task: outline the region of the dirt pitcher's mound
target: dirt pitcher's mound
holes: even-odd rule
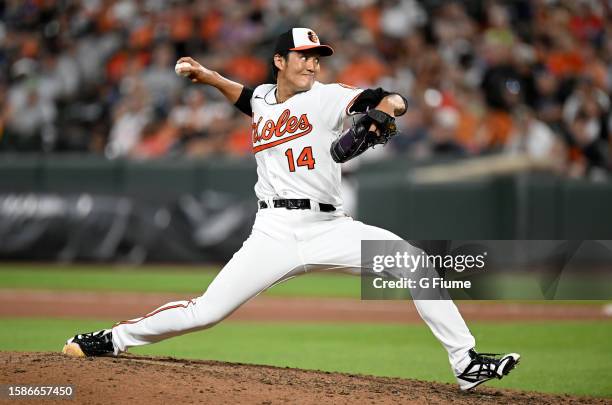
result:
[[[285,368],[206,361],[198,361],[136,356],[128,356],[116,358],[94,358],[76,359],[53,353],[30,353],[0,352],[0,384],[43,385],[72,385],[75,396],[71,399],[60,399],[57,403],[107,404],[112,403],[182,404],[187,403],[202,404],[237,403],[260,404],[342,404],[346,403],[373,404],[443,404],[450,403],[465,404],[482,403],[519,404],[532,403],[549,404],[572,403],[605,403],[606,399],[582,398],[478,387],[473,393],[462,393],[453,385],[403,379],[334,373]],[[48,399],[33,402],[44,403],[55,402]],[[5,395],[0,402],[7,402]]]

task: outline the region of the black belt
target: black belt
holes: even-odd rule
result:
[[[279,199],[273,200],[274,208],[299,209],[311,209],[311,201],[308,199]],[[319,207],[321,212],[332,212],[336,210],[334,206],[330,204],[319,203]],[[259,201],[259,208],[264,209],[269,207],[267,202],[263,201]]]

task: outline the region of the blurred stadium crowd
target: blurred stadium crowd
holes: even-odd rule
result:
[[[362,87],[381,87],[407,95],[412,108],[399,120],[400,134],[376,156],[394,154],[417,160],[440,156],[467,157],[492,153],[523,153],[553,162],[559,171],[574,177],[610,175],[612,149],[610,96],[612,88],[612,2],[604,0],[516,0],[512,1],[372,0],[257,0],[249,1],[228,0],[169,1],[159,0],[8,0],[0,3],[0,151],[84,152],[112,157],[149,158],[219,154],[250,155],[250,120],[222,99],[219,93],[176,76],[173,68],[177,57],[190,55],[206,66],[249,86],[271,81],[271,52],[276,35],[294,26],[312,27],[337,53],[323,62],[320,82],[340,82]]]

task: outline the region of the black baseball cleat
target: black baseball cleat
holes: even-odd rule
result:
[[[470,349],[469,354],[471,361],[461,374],[456,377],[461,390],[467,391],[472,389],[481,384],[494,378],[501,379],[506,375],[519,363],[520,355],[516,353],[512,353],[503,355],[488,353],[477,353],[474,349]]]
[[[72,338],[68,339],[62,350],[63,354],[73,357],[80,357],[103,356],[111,355],[115,353],[114,346],[112,342],[112,331],[109,329],[77,335]]]

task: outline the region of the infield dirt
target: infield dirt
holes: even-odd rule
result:
[[[455,385],[394,378],[369,376],[209,361],[182,360],[165,357],[149,357],[125,355],[115,358],[71,358],[55,353],[34,353],[0,352],[0,384],[57,385],[73,385],[74,398],[56,400],[44,399],[34,400],[28,399],[26,403],[68,403],[91,404],[125,403],[138,404],[219,404],[223,403],[270,404],[470,404],[478,403],[497,404],[608,404],[612,402],[607,399],[548,394],[481,387],[470,393],[460,392]],[[15,403],[15,400],[4,397],[0,403]]]
[[[108,319],[115,321],[140,317],[168,302],[183,300],[192,297],[179,294],[73,291],[0,289],[0,317],[42,317],[65,318]],[[358,299],[325,298],[273,297],[260,296],[248,302],[231,315],[229,319],[255,321],[324,322],[412,323],[422,322],[412,301],[362,301]],[[597,305],[562,304],[558,305],[510,303],[487,301],[458,301],[457,304],[466,321],[491,321],[495,322],[557,320],[609,320],[611,315],[603,311],[604,307]]]

